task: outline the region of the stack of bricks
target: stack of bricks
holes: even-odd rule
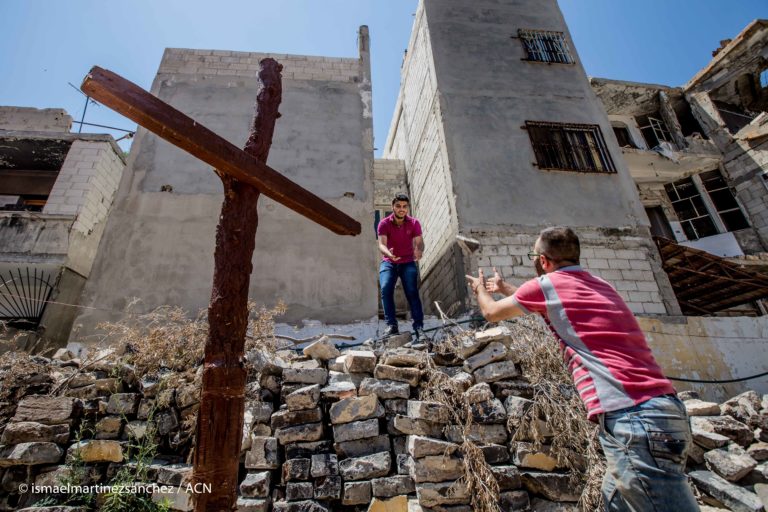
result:
[[[105,141],[94,141],[76,140],[71,145],[43,211],[47,214],[77,215],[72,229],[87,235],[96,225],[105,221],[118,187],[125,164],[112,143]]]

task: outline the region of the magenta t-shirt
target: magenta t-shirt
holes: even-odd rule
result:
[[[572,376],[577,390],[587,409],[588,418],[594,421],[598,414],[634,406],[657,396],[675,393],[673,386],[664,376],[651,351],[635,317],[616,290],[607,282],[576,266],[569,266],[528,281],[519,287],[512,297],[524,312],[541,314],[560,342],[565,363]]]
[[[394,220],[394,213],[381,220],[378,225],[377,231],[378,235],[387,237],[387,245],[393,254],[400,257],[396,262],[385,256],[381,255],[383,260],[398,264],[407,263],[414,261],[414,256],[413,239],[418,236],[422,236],[422,230],[419,221],[415,218],[407,215],[401,225],[397,225]]]

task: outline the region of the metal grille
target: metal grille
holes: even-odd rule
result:
[[[50,273],[36,268],[18,268],[0,273],[0,320],[25,320],[38,324],[41,317],[47,301],[53,289],[54,279]]]
[[[526,121],[526,128],[530,137],[539,168],[583,172],[616,173],[615,168],[607,149],[598,125],[589,125]]]
[[[522,41],[527,53],[527,60],[554,63],[564,63],[569,64],[574,62],[571,52],[562,32],[522,29],[518,31],[518,35]]]

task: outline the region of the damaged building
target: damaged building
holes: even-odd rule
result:
[[[259,227],[249,296],[263,305],[283,299],[289,307],[285,322],[332,324],[335,332],[350,332],[364,322],[376,333],[378,302],[375,223],[389,212],[392,195],[407,190],[424,230],[425,251],[420,266],[422,300],[429,314],[469,315],[474,307],[464,274],[494,267],[515,285],[535,275],[527,255],[541,229],[554,225],[571,225],[582,238],[582,265],[613,284],[637,316],[664,368],[681,368],[698,377],[731,378],[765,371],[761,364],[768,327],[764,298],[768,295],[768,209],[766,189],[768,122],[767,22],[758,20],[720,48],[710,64],[681,88],[588,77],[556,1],[421,0],[401,70],[401,86],[381,159],[373,157],[369,38],[365,26],[359,32],[357,57],[337,58],[210,50],[166,49],[150,92],[240,147],[247,136],[256,94],[258,61],[270,55],[283,64],[283,99],[269,162],[276,169],[362,223],[363,234],[338,238],[266,197],[259,200]],[[108,218],[105,211],[86,240],[80,227],[67,231],[54,263],[75,270],[79,280],[66,302],[82,305],[60,324],[71,326],[70,348],[77,349],[102,320],[116,320],[135,296],[141,313],[170,303],[193,313],[206,307],[210,298],[215,228],[221,204],[221,183],[209,167],[139,127]],[[3,229],[15,234],[7,224],[40,222],[33,212],[5,212]],[[74,145],[111,141],[59,131],[55,136]],[[6,259],[20,263],[49,261],[24,248]],[[26,202],[20,189],[0,192]],[[74,254],[87,256],[87,265],[75,265]],[[45,216],[57,203],[50,199],[41,212]]]
[[[613,131],[650,221],[653,236],[678,243],[662,242],[662,255],[685,314],[766,314],[765,303],[759,299],[765,296],[766,277],[751,271],[764,272],[768,267],[768,143],[768,115],[764,112],[768,103],[768,21],[756,20],[731,41],[723,41],[710,64],[680,88],[593,78],[589,81],[606,109]]]
[[[56,345],[66,344],[77,310],[69,304],[77,304],[84,286],[90,276],[118,184],[125,165],[123,153],[111,135],[71,133],[72,119],[63,109],[42,109],[15,107],[0,107],[0,319],[14,332],[18,329],[32,334],[25,337],[23,344],[29,348],[41,337]]]

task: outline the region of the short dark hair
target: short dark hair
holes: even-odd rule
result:
[[[558,226],[545,229],[541,231],[539,236],[541,249],[542,253],[555,262],[570,261],[578,264],[580,259],[580,245],[579,238],[571,228]]]
[[[404,201],[410,204],[410,202],[409,197],[405,194],[400,193],[400,194],[395,195],[395,196],[392,201],[392,205],[393,205],[398,201]]]

